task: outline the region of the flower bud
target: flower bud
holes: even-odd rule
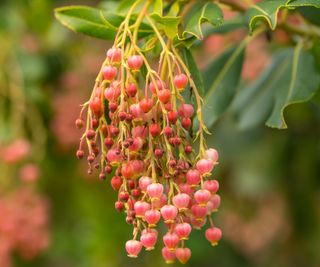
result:
[[[136,240],[130,240],[126,242],[125,247],[129,257],[136,258],[140,252],[142,248],[142,243]]]
[[[160,210],[165,223],[173,223],[178,213],[178,209],[175,206],[171,205],[164,205]]]
[[[140,70],[141,66],[142,68],[143,62],[143,58],[139,55],[134,55],[130,57],[129,57],[128,61],[128,65],[131,69],[136,71]]]
[[[157,241],[157,234],[155,232],[151,231],[145,231],[147,232],[143,232],[140,238],[140,240],[142,244],[146,249],[147,251],[152,250],[153,250],[155,245]]]
[[[209,191],[205,189],[201,189],[197,191],[196,191],[194,195],[194,198],[196,202],[197,202],[199,206],[206,206],[208,202],[211,199],[211,195],[210,191]]]
[[[213,246],[217,245],[219,240],[220,240],[222,236],[222,232],[219,228],[215,227],[211,227],[206,230],[205,235],[206,238],[211,244]]]
[[[163,241],[165,245],[168,249],[170,251],[175,251],[176,247],[177,247],[179,242],[179,238],[177,234],[168,232],[168,233],[163,236]]]
[[[174,77],[174,85],[179,89],[183,89],[187,86],[188,82],[188,77],[184,74],[179,74]]]
[[[187,183],[193,187],[197,186],[200,183],[201,179],[200,172],[198,170],[194,169],[190,170],[189,170],[186,175],[186,179]]]
[[[187,210],[190,202],[190,196],[184,193],[180,193],[176,195],[175,195],[172,200],[174,205],[180,210],[178,211],[183,211]]]
[[[186,223],[180,223],[175,226],[175,232],[178,236],[180,240],[187,240],[191,232],[192,228],[190,224],[185,222]]]
[[[149,185],[148,184],[147,191],[147,192],[150,198],[153,199],[160,199],[161,196],[163,192],[163,185],[159,183],[153,183]]]
[[[203,159],[199,160],[196,164],[196,167],[199,172],[203,175],[205,175],[210,174],[213,169],[214,165],[212,161],[208,159]]]
[[[177,248],[175,252],[176,257],[179,261],[180,263],[184,264],[190,259],[191,255],[191,250],[188,248]]]
[[[121,60],[122,52],[121,54],[121,49],[117,48],[112,48],[107,51],[107,57],[109,61],[109,62],[114,63],[119,63]]]
[[[151,227],[155,227],[158,222],[159,222],[161,215],[161,214],[158,210],[154,209],[150,209],[152,210],[147,210],[145,213],[145,219],[149,225],[147,226]]]
[[[108,81],[111,81],[116,77],[117,73],[117,68],[112,66],[105,66],[102,71],[103,73],[104,79]]]

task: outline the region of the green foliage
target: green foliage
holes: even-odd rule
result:
[[[319,87],[318,71],[313,67],[315,53],[310,53],[301,48],[298,54],[291,49],[275,54],[273,58],[273,62],[256,81],[248,85],[237,95],[237,88],[241,81],[241,75],[245,53],[245,48],[255,37],[248,37],[238,46],[228,50],[208,64],[203,71],[203,80],[190,50],[192,46],[201,44],[201,40],[212,34],[226,34],[247,26],[250,33],[259,28],[262,22],[266,22],[270,29],[275,30],[279,26],[302,39],[304,35],[318,38],[320,30],[316,27],[309,31],[287,25],[285,21],[278,22],[279,11],[285,9],[289,12],[297,10],[312,23],[316,26],[320,24],[318,17],[320,4],[319,0],[264,0],[252,6],[232,19],[223,20],[223,14],[221,8],[218,4],[206,1],[197,1],[181,16],[184,7],[191,4],[187,1],[175,1],[171,3],[160,0],[156,0],[148,8],[149,14],[161,34],[172,40],[180,51],[186,64],[190,71],[198,89],[204,100],[204,120],[209,128],[216,122],[219,117],[227,111],[235,97],[234,109],[237,113],[240,127],[244,128],[266,122],[269,127],[286,128],[286,124],[283,118],[283,112],[286,106],[299,102],[308,101]],[[109,40],[113,39],[119,26],[130,8],[136,1],[106,1],[101,4],[102,9],[82,6],[75,6],[59,8],[55,10],[56,17],[60,22],[74,31],[98,38]],[[152,52],[156,53],[156,45],[153,40],[155,34],[145,18],[139,33],[140,38],[148,37],[142,49],[146,53]],[[142,0],[133,13],[133,18],[138,15],[144,5]],[[305,82],[305,86],[301,86],[301,82]],[[129,24],[134,24],[134,18]],[[290,55],[296,56],[290,60]],[[189,93],[184,93],[186,98]],[[310,78],[312,74],[314,78]]]
[[[272,63],[254,83],[241,90],[238,95],[234,104],[235,112],[237,115],[240,128],[246,128],[256,126],[263,122],[270,127],[283,129],[287,127],[283,114],[286,107],[293,104],[309,101],[317,90],[320,83],[320,74],[316,71],[314,59],[310,53],[304,50],[300,45],[296,49],[289,48],[274,55]]]
[[[320,25],[320,12],[318,8],[310,6],[306,6],[298,8],[298,11],[308,20],[312,23],[318,25]]]
[[[237,87],[239,83],[242,67],[246,42],[243,42],[240,46],[231,48],[214,61],[205,69],[203,74],[204,78],[205,97],[204,100],[204,120],[209,129],[213,124],[228,108],[236,92]]]
[[[185,47],[182,51],[182,54],[188,68],[194,81],[198,91],[201,96],[205,95],[204,94],[204,86],[202,76],[198,68],[194,58],[190,50],[186,48]]]
[[[248,22],[251,33],[258,26],[258,22],[262,21],[266,21],[269,27],[273,30],[276,28],[277,24],[278,14],[280,9],[285,8],[290,9],[294,9],[298,7],[311,6],[319,8],[320,6],[320,2],[317,0],[264,0],[249,8],[245,15]]]
[[[124,19],[122,15],[105,11],[101,9],[94,8],[85,6],[66,6],[68,7],[57,8],[55,11],[55,15],[58,20],[64,25],[70,29],[76,32],[91,36],[92,37],[103,39],[110,40],[114,39],[118,28],[121,23]],[[140,37],[143,37],[151,33],[151,30],[149,26],[145,24],[142,24],[140,32]]]
[[[207,22],[214,26],[220,26],[223,22],[223,15],[222,11],[217,4],[211,3],[207,3],[205,4],[201,1],[195,5],[185,18],[183,22],[184,26],[184,30],[182,34],[182,39],[188,38],[186,36],[192,35],[199,39],[203,39],[202,24],[205,22]]]

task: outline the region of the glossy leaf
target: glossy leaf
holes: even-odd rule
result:
[[[314,58],[310,53],[304,50],[300,46],[295,49],[287,49],[278,53],[274,56],[272,64],[268,67],[257,81],[240,91],[233,106],[238,119],[239,126],[241,129],[252,127],[264,122],[267,126],[280,129],[287,128],[283,114],[286,107],[293,104],[307,101],[311,99],[320,85],[320,75],[316,70]]]
[[[117,30],[115,24],[119,24],[119,21],[121,21],[121,17],[114,15],[107,16],[102,10],[94,8],[82,6],[70,6],[66,7],[58,8],[55,11],[55,15],[58,20],[64,25],[70,29],[76,32],[85,34],[94,37],[104,39],[113,39],[115,36]],[[108,16],[108,20],[104,19]],[[109,22],[111,18],[112,22]]]
[[[273,30],[277,27],[277,21],[278,13],[281,8],[285,8],[294,9],[298,7],[309,6],[320,7],[320,1],[316,0],[264,0],[254,5],[248,9],[245,15],[251,32],[255,29],[259,21],[263,21],[267,22],[268,26]]]
[[[109,40],[113,40],[116,34],[117,29],[124,19],[124,17],[117,14],[111,13],[104,10],[85,6],[68,6],[55,9],[55,15],[58,20],[64,25],[70,29],[76,32],[81,33],[93,37]],[[146,23],[142,23],[140,27],[139,34],[142,37],[152,33],[151,29]],[[131,19],[134,21],[134,18]]]
[[[228,50],[224,53],[205,69],[203,74],[204,80],[205,95],[203,104],[204,108],[204,121],[209,129],[217,119],[221,115],[227,110],[235,94],[239,83],[244,57],[246,42],[242,42],[239,46]]]
[[[186,48],[185,48],[181,50],[183,51],[182,52],[184,60],[190,72],[198,91],[201,96],[203,96],[204,92],[204,88],[202,76],[199,70],[192,54],[190,50]]]
[[[281,8],[285,6],[287,2],[287,0],[265,0],[260,2],[248,9],[245,15],[249,24],[250,31],[252,32],[256,26],[259,21],[263,20],[267,22],[270,28],[274,30],[276,28],[277,22],[277,16],[280,9]]]
[[[205,22],[207,22],[214,26],[220,26],[223,22],[223,15],[222,11],[219,6],[215,4],[210,2],[203,4],[203,2],[199,2],[194,5],[191,12],[187,15],[184,23],[185,27],[181,39],[185,39],[190,35],[192,35],[199,39],[203,39],[202,24]]]

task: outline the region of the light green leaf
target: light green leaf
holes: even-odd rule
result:
[[[167,14],[167,16],[178,16],[178,14],[180,10],[180,6],[178,2],[176,2],[172,4]]]
[[[120,1],[117,11],[122,14],[126,14],[128,11],[132,6],[135,2],[137,0],[123,0],[121,1]],[[141,8],[141,5],[140,6]]]
[[[156,13],[154,13],[149,16],[158,24],[158,25],[160,29],[164,30],[165,34],[170,38],[172,39],[177,35],[178,27],[178,26],[180,22],[180,17],[176,17],[162,16]]]
[[[153,6],[153,12],[160,15],[161,17],[163,14],[163,0],[155,0]]]
[[[233,108],[238,118],[239,127],[243,129],[255,126],[263,122],[270,127],[282,129],[287,128],[283,114],[286,107],[293,104],[298,103],[305,102],[311,99],[320,85],[320,75],[316,72],[314,57],[308,52],[304,50],[300,46],[294,49],[290,48],[277,53],[274,57],[272,64],[268,67],[257,81],[240,91],[236,97]]]
[[[194,5],[190,13],[188,13],[184,22],[185,27],[181,39],[188,38],[191,34],[199,39],[203,39],[202,27],[201,25],[205,22],[207,22],[214,26],[220,26],[223,22],[223,15],[222,11],[217,4],[209,2],[205,4],[199,2]]]
[[[217,119],[221,115],[227,110],[235,94],[239,83],[244,57],[245,47],[247,43],[244,40],[240,45],[225,52],[210,65],[205,70],[203,74],[204,80],[205,95],[203,104],[204,108],[204,121],[209,129]]]

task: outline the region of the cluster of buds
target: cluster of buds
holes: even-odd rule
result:
[[[89,101],[84,104],[76,124],[79,129],[85,127],[77,154],[77,158],[83,158],[87,147],[88,172],[92,173],[94,169],[100,170],[99,178],[104,181],[110,173],[112,186],[118,193],[115,209],[126,214],[126,223],[133,225],[133,238],[126,243],[125,247],[129,257],[137,257],[143,247],[147,250],[153,250],[158,238],[157,226],[162,219],[168,230],[163,237],[164,247],[162,251],[163,257],[168,264],[176,259],[185,264],[191,256],[191,251],[184,244],[193,228],[200,229],[208,221],[210,226],[206,229],[205,236],[213,246],[221,239],[221,230],[214,226],[211,215],[220,206],[220,197],[216,193],[219,187],[218,181],[212,179],[212,172],[218,161],[218,152],[214,149],[207,149],[204,138],[205,126],[202,119],[201,99],[191,75],[175,47],[170,42],[166,45],[160,34],[157,34],[163,49],[156,70],[152,68],[143,52],[136,43],[137,30],[129,27],[130,12],[120,28],[112,48],[107,51],[105,60],[98,75]],[[183,90],[189,90],[194,100],[188,103],[182,95]],[[156,33],[157,29],[148,16],[146,16]],[[135,24],[142,20],[141,13]],[[197,143],[199,147],[193,148],[192,143]],[[197,127],[193,126],[193,120],[197,121]],[[82,118],[86,110],[86,121]]]

